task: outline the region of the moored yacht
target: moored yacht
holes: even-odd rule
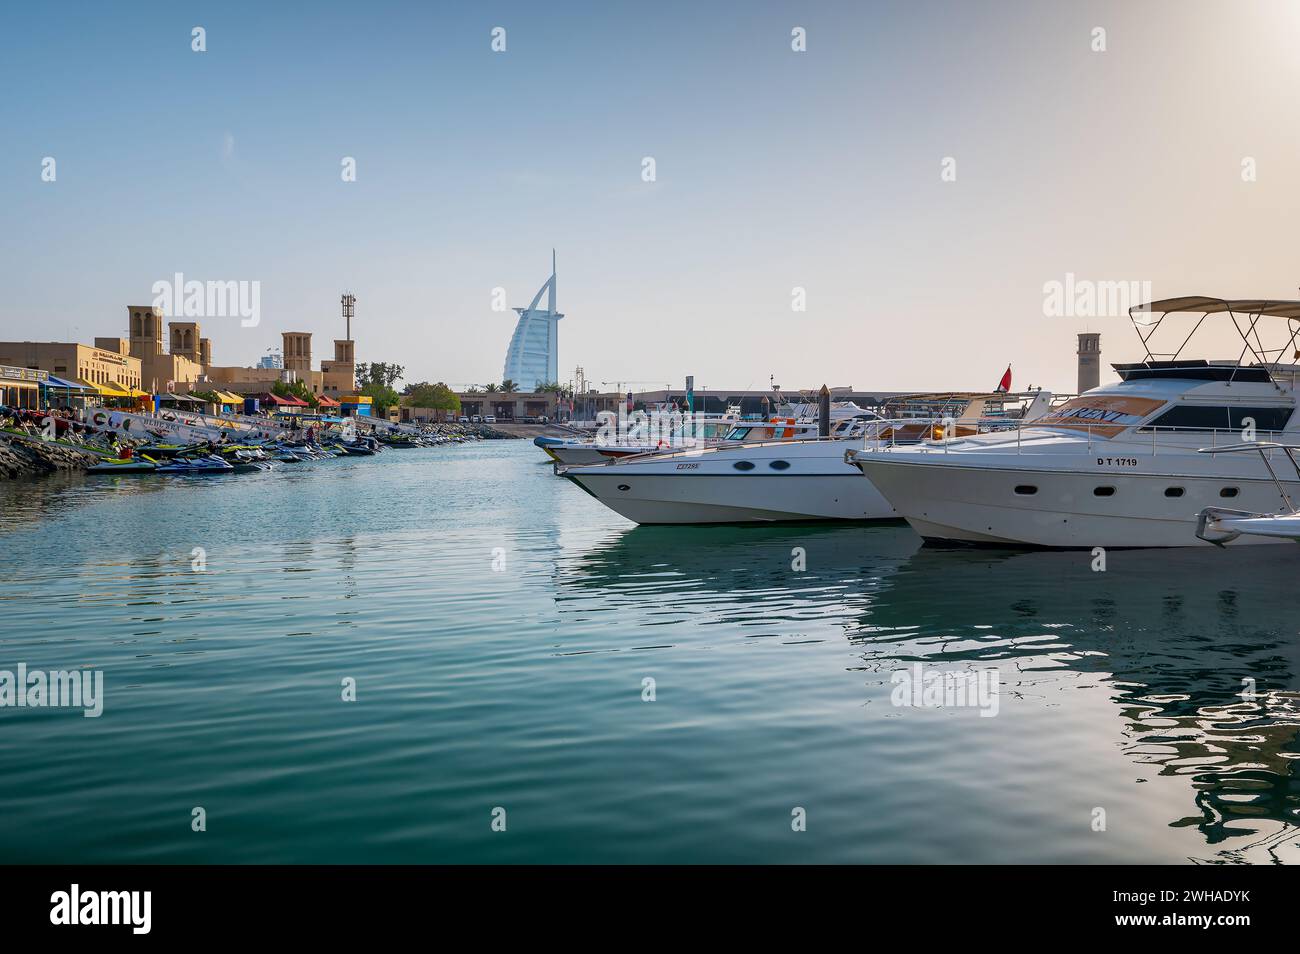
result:
[[[1121,381],[1086,392],[1027,425],[1010,430],[908,446],[879,446],[851,452],[846,456],[926,540],[1051,547],[1177,547],[1207,544],[1195,534],[1199,514],[1208,507],[1229,506],[1263,514],[1278,510],[1282,493],[1300,492],[1300,481],[1274,482],[1266,455],[1201,454],[1201,448],[1273,439],[1296,443],[1300,422],[1294,419],[1297,367],[1279,362],[1293,353],[1300,331],[1300,302],[1189,297],[1153,302],[1130,311],[1147,356],[1141,363],[1114,365]],[[1230,318],[1252,362],[1182,359],[1183,349],[1210,316]],[[1199,315],[1196,325],[1173,353],[1153,353],[1148,343],[1172,315]],[[1224,542],[1235,545],[1280,539],[1244,534]],[[1266,347],[1260,332],[1271,322],[1279,347]]]
[[[593,466],[558,466],[556,470],[619,514],[640,524],[683,524],[829,520],[898,520],[899,515],[886,499],[845,460],[845,448],[924,439],[947,428],[958,433],[977,433],[990,401],[996,401],[999,409],[1015,406],[1017,414],[1028,414],[1020,395],[966,395],[958,401],[958,395],[943,395],[941,401],[899,402],[894,407],[910,409],[904,418],[888,419],[859,407],[854,416],[834,422],[825,438],[796,435],[770,440],[770,424],[740,424],[730,433],[731,441],[711,448],[644,455]],[[1029,409],[1047,409],[1052,397],[1046,391],[1029,394]],[[922,417],[922,406],[949,412],[940,417]]]

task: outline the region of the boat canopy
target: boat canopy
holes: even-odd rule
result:
[[[1239,313],[1244,316],[1257,315],[1266,315],[1290,318],[1300,318],[1300,300],[1246,299],[1223,299],[1207,296],[1185,296],[1159,300],[1135,306],[1130,312],[1145,312],[1166,314],[1177,313],[1212,314],[1228,312]]]
[[[1187,346],[1208,316],[1215,314],[1227,315],[1243,344],[1242,350],[1233,364],[1243,368],[1248,354],[1258,366],[1278,370],[1283,359],[1292,355],[1300,358],[1300,351],[1295,351],[1300,337],[1300,301],[1277,299],[1226,299],[1209,296],[1185,296],[1158,300],[1133,306],[1128,313],[1146,354],[1145,363],[1160,371],[1175,369]],[[1168,343],[1178,345],[1173,351],[1156,352],[1151,346],[1170,315],[1199,315],[1188,334],[1175,331],[1181,338]],[[1285,326],[1261,322],[1264,317],[1285,319]],[[1228,380],[1241,380],[1240,374],[1230,374]],[[1264,328],[1269,331],[1267,343],[1261,332]]]

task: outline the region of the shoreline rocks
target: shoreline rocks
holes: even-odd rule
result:
[[[36,439],[27,440],[10,435],[0,435],[0,479],[17,479],[42,476],[55,472],[81,472],[101,459],[98,455],[88,452],[82,452],[58,444],[42,442]]]

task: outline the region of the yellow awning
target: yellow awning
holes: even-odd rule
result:
[[[219,391],[215,391],[214,393],[221,399],[223,403],[242,404],[244,400],[243,396],[229,392]]]
[[[128,391],[121,390],[114,386],[109,384],[96,384],[96,389],[101,396],[116,398],[128,398],[132,396]]]

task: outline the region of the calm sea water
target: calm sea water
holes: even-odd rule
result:
[[[635,528],[553,473],[528,441],[413,450],[219,478],[72,478],[0,486],[0,669],[103,669],[105,714],[92,720],[71,709],[0,709],[0,862],[1266,862],[1299,860],[1300,615],[1293,600],[1300,550],[1111,553],[1103,573],[1086,553],[1002,553],[924,549],[906,527]],[[924,672],[999,673],[998,711],[894,706],[892,675],[920,663]],[[194,807],[206,810],[207,831],[190,830]],[[346,678],[356,679],[356,702],[341,700]],[[505,809],[505,832],[491,829],[495,808]],[[192,570],[195,547],[206,552],[206,571]]]

